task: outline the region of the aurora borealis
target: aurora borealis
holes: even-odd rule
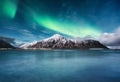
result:
[[[17,0],[3,0],[3,3],[1,3],[1,9],[2,7],[1,11],[4,13],[2,14],[10,18],[14,18],[16,14],[17,8]]]
[[[39,40],[43,38],[45,38],[54,34],[58,33],[66,36],[78,38],[89,36],[91,36],[95,38],[97,38],[102,34],[106,32],[113,32],[116,28],[120,26],[120,18],[119,0],[58,0],[32,0],[2,0],[0,4],[0,29],[0,36],[5,36],[12,37],[17,39],[21,39],[25,41]]]
[[[98,35],[100,35],[100,31],[95,29],[96,28],[91,28],[95,26],[89,26],[91,25],[87,26],[75,25],[71,23],[68,23],[56,21],[56,20],[49,17],[44,17],[34,16],[35,21],[39,24],[44,27],[55,31],[58,32],[68,35],[75,37],[84,37],[88,35],[100,36]]]

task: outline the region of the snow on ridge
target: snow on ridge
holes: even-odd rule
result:
[[[62,40],[64,37],[58,34],[54,34],[54,35],[46,39],[41,40],[43,41],[47,41],[53,39],[56,41],[58,40]]]
[[[59,40],[63,42],[64,43],[65,43],[67,39],[66,39],[62,36],[58,34],[54,34],[54,35],[46,39],[40,40],[46,42],[52,40],[58,41]],[[21,48],[28,48],[26,47],[31,46],[37,43],[38,42],[40,41],[35,41],[31,42],[29,44],[29,42],[24,44],[19,47]]]
[[[56,34],[50,37],[51,38],[62,38],[64,36],[58,35],[60,34]]]
[[[27,48],[27,47],[35,44],[39,41],[32,41],[34,42],[26,43],[20,46],[20,48]]]

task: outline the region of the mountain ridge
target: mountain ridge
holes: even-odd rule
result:
[[[3,40],[0,40],[0,49],[4,49],[2,48],[9,49],[15,49],[15,47],[10,44],[10,43]]]
[[[86,49],[95,48],[99,48],[108,49],[106,46],[99,42],[100,41],[90,39],[88,40],[80,40],[68,39],[58,34],[56,34],[46,39],[44,39],[35,43],[32,45],[33,44],[29,45],[28,45],[24,47],[20,47],[24,49],[34,48],[38,49],[41,48],[45,48],[60,49]]]

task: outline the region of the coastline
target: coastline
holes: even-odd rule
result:
[[[99,48],[95,48],[83,49],[78,49],[72,48],[74,49],[70,48],[72,49],[66,49],[68,48],[64,49],[60,48],[62,49],[58,48],[54,49],[56,48],[15,48],[17,49],[9,48],[0,48],[0,52],[2,50],[120,50],[120,49],[111,49],[107,48],[109,49]]]

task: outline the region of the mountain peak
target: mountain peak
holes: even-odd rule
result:
[[[65,39],[62,35],[58,34],[54,34],[54,35],[46,39],[44,39],[44,41],[53,40],[57,41],[60,40]]]
[[[59,34],[54,34],[54,35],[50,37],[52,38],[63,38],[63,36]]]

